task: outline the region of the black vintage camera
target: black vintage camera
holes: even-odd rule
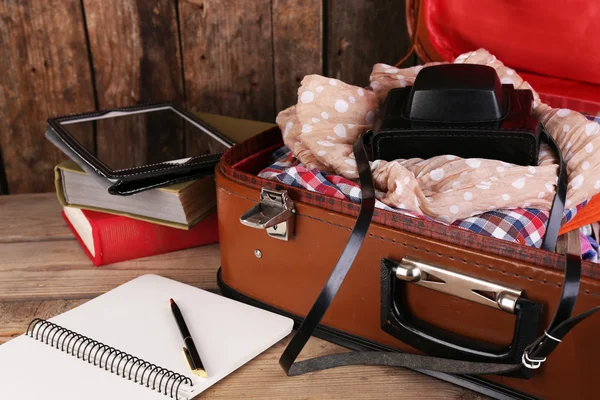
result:
[[[373,129],[372,149],[374,159],[392,160],[418,157],[425,159],[440,155],[450,154],[465,158],[481,158],[494,159],[520,165],[537,165],[541,131],[541,126],[531,114],[533,98],[531,90],[515,90],[512,84],[502,84],[493,68],[481,65],[463,64],[448,64],[424,68],[417,77],[412,87],[394,89],[390,91],[383,106],[380,121]]]

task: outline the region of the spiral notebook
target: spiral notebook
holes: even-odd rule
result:
[[[27,333],[0,346],[0,397],[7,399],[35,400],[42,399],[53,400],[158,399],[191,399],[292,332],[293,320],[156,275],[144,275],[76,308],[47,321],[37,319],[32,321]],[[169,298],[173,298],[180,307],[201,356],[208,378],[201,378],[191,373],[183,351],[183,342],[170,309]]]

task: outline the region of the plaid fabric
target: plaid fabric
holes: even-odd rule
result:
[[[504,210],[497,210],[488,212],[472,217],[463,220],[455,221],[452,225],[478,233],[535,247],[541,247],[543,236],[545,232],[545,225],[548,219],[548,212],[538,210],[529,208],[525,209]]]
[[[520,208],[509,210],[495,210],[454,222],[450,225],[488,236],[510,241],[537,248],[541,247],[546,228],[545,226],[548,219],[548,211],[529,208]],[[359,204],[361,197],[361,189],[357,183],[337,175],[327,174],[317,170],[307,170],[293,155],[287,147],[283,147],[273,152],[271,165],[260,172],[258,177],[274,180],[289,185],[341,199],[346,199]],[[390,207],[376,200],[376,207],[382,209],[407,215],[417,218],[432,220],[431,218],[409,211]],[[572,219],[586,203],[586,202],[565,211],[563,221],[565,223]]]

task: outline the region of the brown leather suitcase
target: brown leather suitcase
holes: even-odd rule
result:
[[[358,205],[259,178],[255,175],[267,165],[271,153],[282,144],[279,130],[274,128],[231,148],[223,157],[216,172],[222,266],[218,279],[224,294],[293,317],[298,321],[305,317],[326,281],[347,241],[359,209]],[[321,323],[317,335],[357,350],[396,350],[413,353],[419,352],[382,329],[382,286],[381,259],[398,260],[414,259],[471,278],[524,292],[529,300],[542,306],[541,319],[536,326],[536,337],[548,326],[561,296],[565,256],[487,237],[470,232],[377,209],[366,238],[353,266]],[[593,317],[581,322],[560,344],[545,363],[527,379],[503,376],[474,377],[435,373],[431,374],[499,398],[596,398],[595,378],[599,372],[600,346],[596,345],[600,327],[600,318]],[[512,342],[517,317],[511,312],[463,298],[468,285],[454,295],[411,284],[404,284],[399,308],[439,330],[451,332],[459,337],[495,345],[506,350]],[[287,215],[288,241],[278,239],[284,226],[278,226],[279,232],[271,230],[271,234],[244,225],[239,221],[242,215],[259,204],[262,188],[288,194],[296,212]],[[597,265],[583,261],[581,282],[573,316],[600,304],[600,284]]]
[[[523,346],[544,335],[561,301],[567,259],[565,254],[573,244],[563,237],[557,253],[491,238],[468,231],[377,209],[356,260],[314,334],[356,350],[391,351],[428,354],[449,358],[517,363],[522,362]],[[256,177],[258,172],[268,165],[271,154],[282,145],[280,130],[275,128],[231,148],[223,157],[216,171],[222,266],[218,278],[223,294],[292,317],[299,323],[305,318],[324,286],[349,238],[359,212],[359,205]],[[497,398],[581,399],[598,397],[595,379],[600,372],[600,346],[596,343],[600,330],[600,316],[586,319],[565,336],[545,362],[528,364],[538,369],[500,375],[460,375],[443,372],[421,371]],[[460,40],[428,40],[442,31],[453,32],[441,25],[454,19],[477,25],[468,12],[494,12],[483,20],[497,20],[502,11],[514,17],[513,6],[522,8],[517,19],[506,18],[502,21],[516,21],[543,11],[545,18],[553,9],[536,2],[514,5],[466,0],[447,2],[440,0],[411,0],[406,3],[409,30],[418,31],[415,50],[422,59],[439,59],[440,45],[462,44]],[[560,79],[532,73],[522,74],[540,93],[542,100],[554,106],[594,113],[600,111],[600,91],[594,81],[561,83]],[[577,315],[600,305],[600,269],[597,264],[582,261],[580,282],[572,315]],[[408,275],[417,267],[446,282],[446,289],[436,290],[436,284],[410,283],[411,278],[397,279],[390,272],[390,265]],[[259,206],[263,214],[272,216],[278,225],[262,231],[241,224],[240,217]],[[509,58],[523,41],[505,39],[506,47],[497,51]],[[586,16],[596,6],[590,3],[559,12]],[[491,52],[498,36],[491,28],[488,39]],[[518,28],[508,36],[523,39]],[[545,32],[545,19],[540,19],[540,32]],[[414,5],[420,3],[422,12],[415,14]],[[570,46],[568,39],[562,45]]]

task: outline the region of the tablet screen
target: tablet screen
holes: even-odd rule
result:
[[[81,137],[80,132],[94,132],[94,140],[80,143],[90,154],[94,155],[112,171],[116,171],[166,162],[183,164],[192,157],[224,152],[229,146],[226,141],[212,134],[204,128],[169,106],[163,106],[158,108],[132,111],[114,111],[104,115],[70,121],[61,122],[62,127],[74,137]]]

